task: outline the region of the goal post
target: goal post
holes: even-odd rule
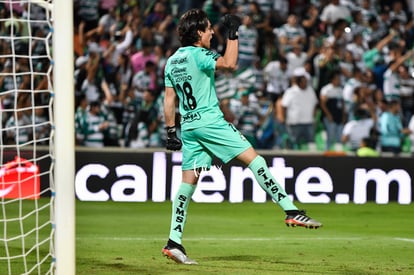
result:
[[[73,77],[74,73],[73,20],[73,1],[63,0],[53,0],[53,24],[54,28],[53,37],[53,56],[54,66],[53,81],[55,100],[54,104],[55,132],[54,142],[55,158],[55,164],[54,177],[56,193],[55,194],[55,224],[56,226],[55,235],[56,275],[75,275],[75,201],[74,180],[75,174],[74,105],[74,81]]]
[[[76,270],[75,207],[75,192],[74,188],[75,170],[74,98],[73,0],[0,0],[0,187],[0,275],[25,274],[39,274],[75,275]]]

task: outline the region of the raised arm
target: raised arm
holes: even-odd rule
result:
[[[224,55],[217,60],[216,65],[216,69],[228,69],[233,70],[237,67],[238,49],[238,29],[241,24],[241,18],[236,15],[228,14],[223,17],[222,24],[226,30],[227,36],[227,44],[226,49]]]

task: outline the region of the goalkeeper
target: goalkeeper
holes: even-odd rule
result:
[[[187,264],[196,264],[196,262],[188,257],[182,243],[182,237],[187,216],[188,206],[195,189],[202,168],[210,168],[213,155],[219,158],[225,163],[235,158],[246,165],[253,173],[258,183],[279,205],[286,213],[285,223],[289,226],[300,226],[308,228],[320,228],[321,223],[305,215],[304,211],[297,208],[288,197],[285,191],[276,181],[270,172],[264,158],[257,153],[241,133],[230,123],[225,120],[219,106],[219,102],[216,95],[214,75],[216,70],[234,70],[237,64],[238,52],[238,28],[242,21],[235,15],[225,15],[222,19],[222,23],[227,31],[227,45],[223,56],[209,50],[212,37],[214,32],[205,12],[199,9],[192,9],[182,15],[178,24],[178,35],[182,46],[168,59],[165,69],[165,90],[164,107],[167,136],[166,149],[176,151],[182,149],[182,182],[172,203],[172,213],[169,239],[166,246],[162,250],[162,254],[178,263]],[[178,98],[181,120],[181,140],[176,136],[175,114],[176,102]]]

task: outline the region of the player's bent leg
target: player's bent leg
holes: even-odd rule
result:
[[[284,210],[286,214],[285,223],[289,226],[296,227],[294,226],[299,226],[307,228],[319,228],[323,224],[315,220],[306,215],[304,211],[297,208],[290,199],[283,188],[279,184],[270,172],[267,166],[265,159],[261,156],[257,155],[250,163],[248,167],[250,168],[254,175],[259,185],[271,196],[273,200],[277,202],[280,207]]]

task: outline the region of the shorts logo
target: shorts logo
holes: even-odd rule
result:
[[[203,172],[207,172],[211,170],[211,169],[210,165],[207,164],[199,166],[196,161],[194,161],[193,168],[194,173],[196,177],[199,177],[202,171]],[[217,170],[221,170],[222,168],[222,166],[213,165],[213,169],[214,168]]]

